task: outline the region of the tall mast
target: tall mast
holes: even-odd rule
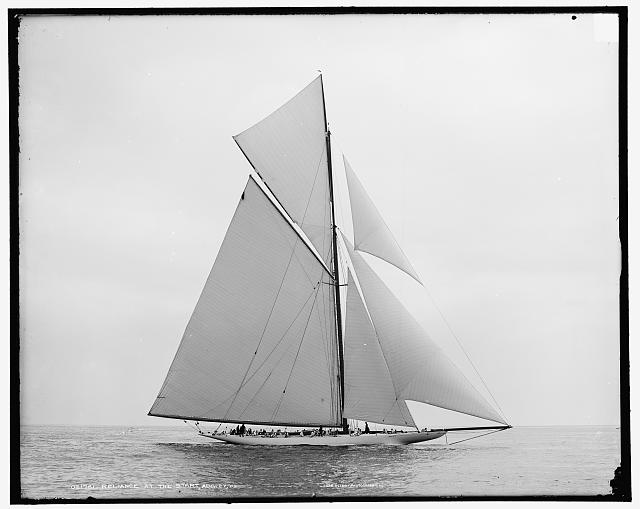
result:
[[[339,382],[340,390],[340,414],[342,415],[344,408],[344,365],[341,310],[339,264],[337,245],[337,231],[335,221],[335,211],[333,185],[330,132],[328,128],[324,95],[324,89],[321,75],[325,129],[326,150],[328,166],[329,194],[331,206],[331,221],[332,235],[334,280],[336,311],[336,325],[338,345]],[[348,433],[348,426],[347,419],[343,417],[342,422],[343,431]]]

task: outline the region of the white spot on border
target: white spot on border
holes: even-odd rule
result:
[[[597,42],[613,42],[617,43],[619,40],[618,36],[619,34],[619,22],[617,14],[593,14],[593,24],[594,40]]]

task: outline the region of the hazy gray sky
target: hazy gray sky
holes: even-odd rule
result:
[[[590,15],[519,15],[405,16],[36,17],[24,19],[20,30],[21,398],[23,423],[161,424],[168,421],[145,416],[160,387],[234,211],[251,166],[230,138],[278,107],[323,71],[336,172],[343,151],[513,425],[619,423],[619,286],[617,127],[617,41],[608,38],[607,21]],[[461,365],[465,362],[424,288],[375,259],[371,261],[419,319]],[[417,424],[430,425],[442,417],[438,412],[412,405]]]

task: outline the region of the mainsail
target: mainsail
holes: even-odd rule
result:
[[[189,323],[163,386],[149,414],[199,420],[336,426],[341,419],[337,381],[337,351],[335,339],[334,300],[330,275],[254,180],[250,178]]]
[[[504,423],[503,419],[435,343],[363,258],[343,235],[344,242],[347,247],[373,326],[397,393],[402,399],[416,401],[497,422]]]
[[[293,98],[266,118],[233,138],[261,178],[279,201],[288,214],[301,227],[329,267],[331,258],[331,215],[329,197],[328,167],[325,125],[325,109],[321,75]]]
[[[421,283],[419,276],[402,250],[385,222],[345,157],[343,158],[350,198],[354,232],[354,244],[356,250],[366,252],[384,260],[400,269]]]

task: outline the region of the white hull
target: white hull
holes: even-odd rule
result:
[[[384,433],[353,435],[321,436],[306,436],[292,435],[288,437],[244,436],[201,433],[203,436],[229,443],[241,445],[286,446],[302,445],[325,446],[375,445],[404,445],[437,439],[445,435],[447,431],[430,431],[426,432]]]

